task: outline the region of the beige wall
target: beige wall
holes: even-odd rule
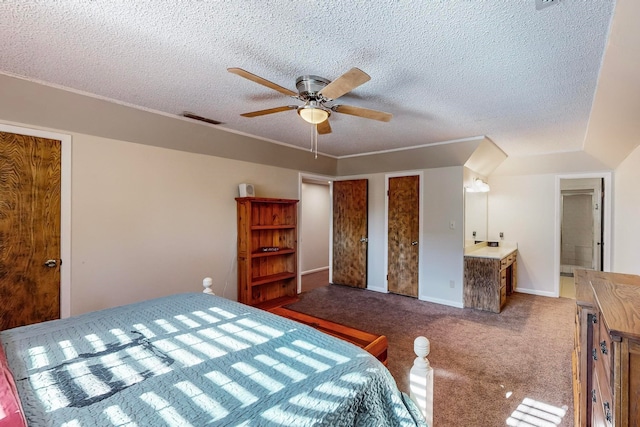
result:
[[[79,134],[74,134],[72,161],[72,207],[71,312],[75,314],[179,292],[200,291],[203,276],[213,277],[215,293],[235,300],[237,295],[236,278],[236,211],[237,183],[254,182],[257,196],[296,198],[298,176],[296,171]]]
[[[316,271],[320,269],[329,267],[329,250],[331,213],[330,196],[330,188],[328,184],[324,185],[309,183],[302,183],[301,189],[302,193],[300,210],[301,214],[299,232],[300,269],[302,273]]]
[[[640,274],[640,148],[636,148],[621,164],[615,171],[614,222],[613,271],[635,274]]]

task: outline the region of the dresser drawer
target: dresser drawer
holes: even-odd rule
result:
[[[609,334],[606,328],[605,323],[602,318],[601,313],[599,313],[599,333],[594,338],[593,344],[597,352],[598,362],[603,365],[603,375],[600,379],[604,382],[606,382],[612,386],[613,382],[612,369],[612,364],[614,348]]]
[[[593,413],[592,422],[592,427],[609,427],[613,426],[613,401],[611,391],[606,384],[604,384],[598,374],[600,373],[597,368],[594,373],[592,396],[592,409]]]
[[[507,293],[506,290],[506,286],[502,286],[500,289],[500,307],[502,308],[506,302]]]

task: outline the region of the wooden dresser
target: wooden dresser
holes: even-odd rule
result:
[[[574,384],[575,426],[609,427],[614,426],[640,426],[640,276],[582,270],[575,271],[576,294],[576,329],[574,358]]]

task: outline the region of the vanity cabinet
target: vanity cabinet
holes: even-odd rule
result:
[[[640,324],[638,320],[640,313],[640,276],[582,270],[574,272],[576,288],[576,330],[573,362],[574,374],[574,388],[575,422],[576,426],[640,426]]]
[[[464,256],[464,307],[490,311],[499,313],[505,304],[508,296],[517,288],[517,250],[507,250],[496,248],[483,248]]]

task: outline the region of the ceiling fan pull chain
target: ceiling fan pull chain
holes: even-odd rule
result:
[[[317,159],[318,135],[317,128],[317,124],[314,124],[313,127],[313,133],[314,153],[314,159]]]
[[[316,125],[312,125],[311,130],[310,147],[310,152],[313,152],[314,150],[314,134],[316,130]]]

